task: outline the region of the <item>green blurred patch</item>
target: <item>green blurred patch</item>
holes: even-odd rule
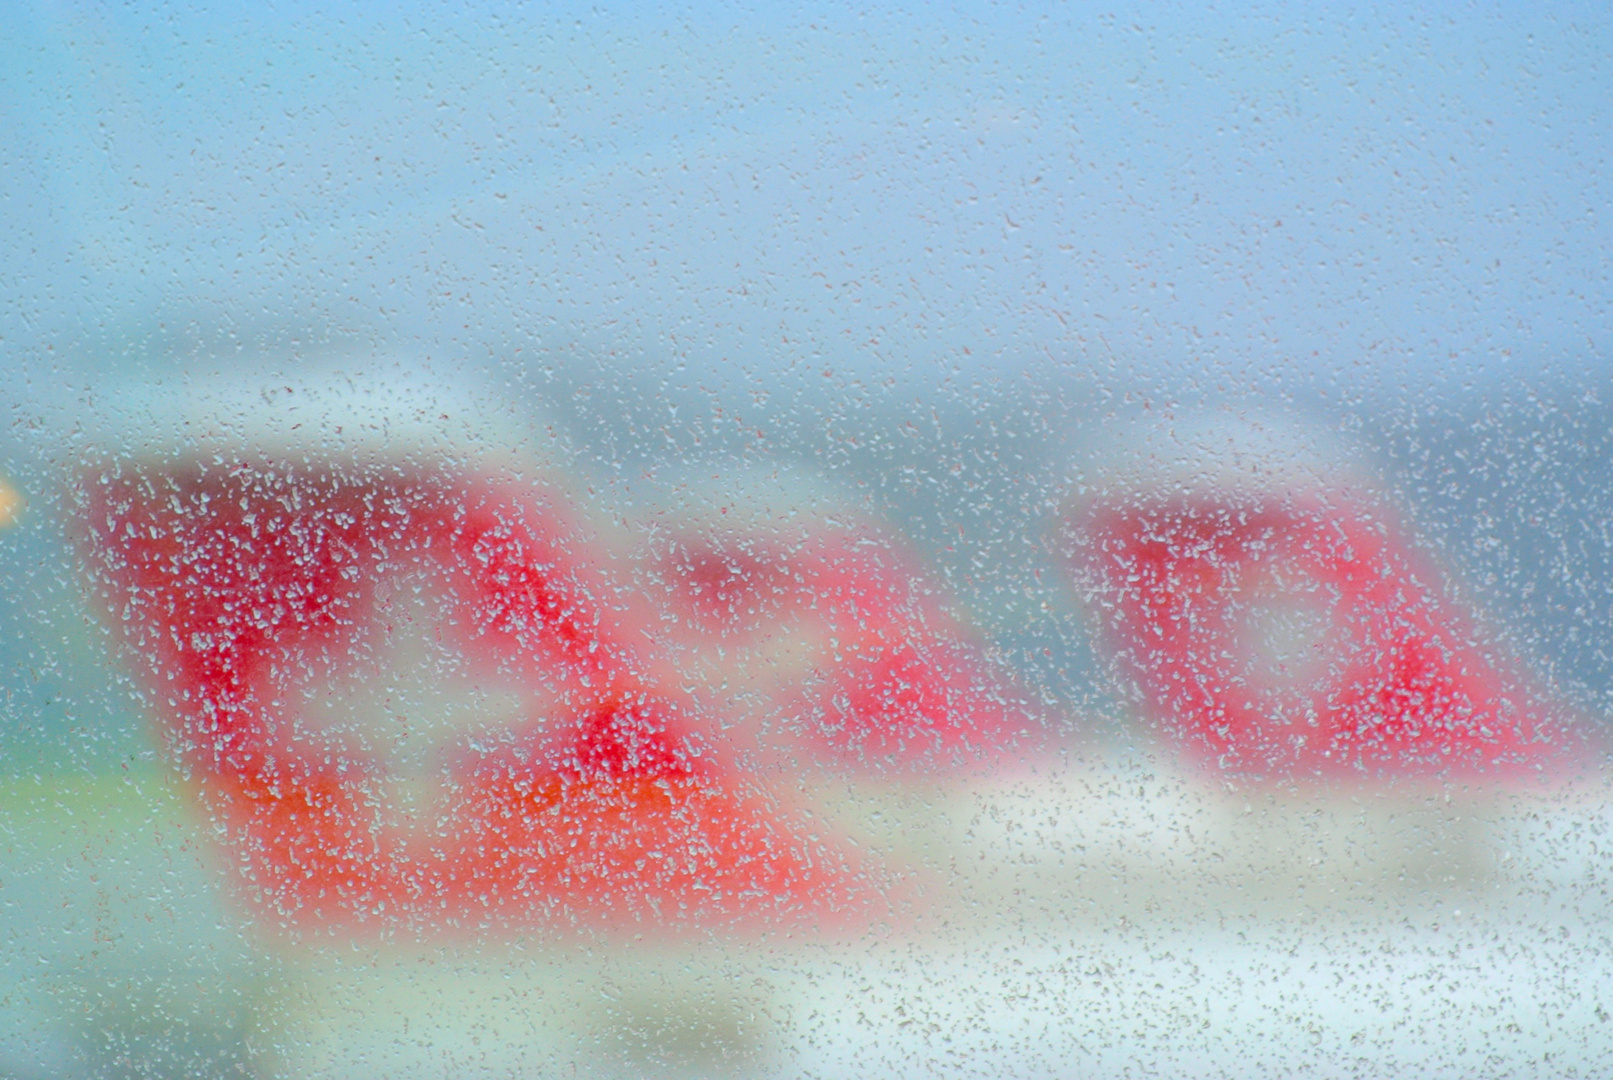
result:
[[[71,1060],[35,1074],[120,1078],[234,1077],[260,1075],[271,1054],[260,1040],[261,1020],[282,982],[278,964],[253,943],[249,927],[221,896],[226,869],[177,778],[155,769],[134,769],[114,775],[40,775],[0,780],[0,973],[34,1024],[47,1025],[58,1044],[68,1046]],[[6,1061],[5,1048],[27,1034],[0,1029],[0,1062]]]

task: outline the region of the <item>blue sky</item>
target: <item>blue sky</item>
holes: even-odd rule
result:
[[[1599,364],[1610,342],[1610,22],[1604,10],[1445,7],[1437,11],[1103,14],[1095,9],[978,8],[872,14],[841,7],[687,13],[512,10],[273,7],[206,15],[167,5],[116,9],[44,3],[24,12],[0,49],[1,206],[0,357],[13,365],[177,323],[241,334],[357,331],[449,358],[501,358],[514,340],[615,350],[637,371],[731,373],[760,382],[827,367],[934,389],[980,374],[1061,368],[1110,386],[1244,394],[1280,385],[1366,394],[1508,379]]]

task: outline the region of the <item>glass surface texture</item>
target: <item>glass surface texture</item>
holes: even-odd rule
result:
[[[1613,22],[1600,6],[1215,12],[1016,8],[189,7],[39,3],[9,9],[0,56],[0,1078],[1605,1076],[1613,1066],[1609,713],[1613,700],[1613,382],[1609,375]]]

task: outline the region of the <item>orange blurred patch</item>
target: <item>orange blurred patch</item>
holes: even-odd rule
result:
[[[0,475],[0,529],[8,528],[18,523],[26,508],[26,501],[22,494],[4,477]]]

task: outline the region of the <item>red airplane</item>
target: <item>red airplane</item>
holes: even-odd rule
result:
[[[1271,778],[1410,775],[1428,777],[1518,777],[1557,772],[1586,748],[1583,730],[1445,593],[1439,569],[1410,546],[1395,512],[1345,477],[1332,484],[1316,480],[1317,469],[1283,469],[1287,461],[1268,448],[1271,465],[1243,474],[1206,454],[1196,475],[1131,480],[1070,504],[1064,522],[1070,562],[1101,612],[1103,641],[1140,692],[1146,709],[1171,739],[1220,772]]]
[[[262,907],[289,924],[447,930],[498,922],[601,926],[832,923],[838,914],[863,909],[880,890],[847,846],[819,836],[781,798],[710,752],[677,689],[664,684],[641,658],[629,612],[615,603],[585,525],[554,491],[437,469],[384,464],[310,464],[248,456],[223,464],[163,461],[116,465],[87,475],[77,497],[83,549],[112,623],[142,662],[145,690]]]
[[[687,521],[671,529],[671,539],[651,559],[652,594],[682,669],[708,671],[711,682],[728,686],[726,701],[750,700],[751,751],[765,758],[803,753],[836,771],[870,774],[944,773],[1000,765],[1011,751],[1025,748],[1041,725],[1011,680],[993,668],[960,622],[944,613],[939,586],[922,573],[914,556],[872,524],[842,512],[821,516],[786,532],[752,523]],[[728,714],[748,711],[742,702]]]

